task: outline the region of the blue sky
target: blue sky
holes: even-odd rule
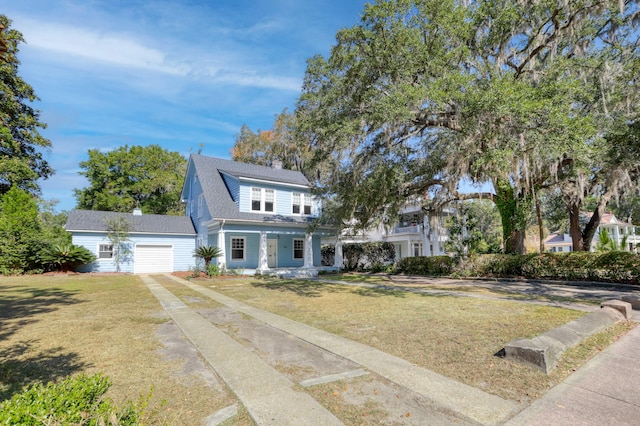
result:
[[[232,0],[226,1],[148,0],[11,0],[0,11],[13,21],[12,27],[23,33],[26,43],[19,46],[20,74],[34,89],[41,100],[35,104],[48,128],[40,132],[53,143],[46,157],[56,171],[55,175],[41,183],[43,199],[58,200],[57,211],[75,208],[73,189],[85,187],[87,183],[79,173],[79,163],[87,158],[87,150],[97,148],[107,151],[123,145],[158,145],[186,156],[203,145],[202,154],[227,158],[243,123],[254,130],[270,128],[276,115],[286,108],[292,110],[299,95],[307,59],[316,54],[328,55],[338,30],[358,23],[366,0]]]

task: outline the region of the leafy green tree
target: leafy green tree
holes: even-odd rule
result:
[[[603,72],[609,63],[616,66],[628,58],[636,5],[621,9],[618,2],[534,2],[486,0],[477,2],[449,0],[383,0],[366,5],[360,25],[339,31],[329,59],[317,55],[308,61],[303,90],[296,109],[298,127],[311,140],[316,162],[329,171],[319,185],[339,209],[331,211],[341,222],[353,216],[364,227],[381,216],[394,217],[408,196],[430,194],[437,204],[480,197],[492,200],[500,211],[505,252],[524,252],[524,239],[537,192],[557,184],[558,171],[569,158],[573,164],[587,164],[593,141],[599,140],[602,96],[595,96],[590,83],[600,77],[614,81],[596,86],[606,95],[622,96],[623,78]],[[474,183],[492,183],[492,193],[461,194],[457,187],[463,177]]]
[[[38,214],[38,207],[34,196],[15,186],[0,197],[0,274],[7,274],[21,273],[34,269],[38,266],[38,252],[43,243],[40,233],[41,227]]]
[[[80,163],[81,173],[89,182],[89,187],[74,190],[78,208],[82,209],[125,212],[131,212],[135,207],[140,207],[144,213],[180,215],[184,213],[180,200],[180,195],[187,163],[186,159],[177,152],[170,152],[157,145],[141,146],[126,146],[104,153],[97,149],[88,150],[88,160]]]
[[[5,16],[0,14],[0,26],[5,28],[2,33],[2,54],[0,62],[0,195],[9,191],[13,185],[33,193],[38,193],[40,189],[37,181],[48,177],[53,174],[53,170],[43,156],[43,150],[51,147],[51,142],[39,133],[39,129],[43,129],[47,126],[39,120],[40,112],[32,107],[31,103],[38,100],[32,87],[23,80],[18,74],[19,61],[16,56],[19,50],[18,45],[24,41],[21,33],[14,29],[10,29],[11,21]]]
[[[116,272],[120,272],[120,267],[122,263],[128,260],[131,253],[129,234],[131,230],[131,224],[125,217],[113,217],[106,220],[107,232],[107,238],[113,248],[113,257],[116,268]]]

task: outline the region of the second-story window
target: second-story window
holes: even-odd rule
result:
[[[261,192],[262,192],[260,188],[251,188],[251,210],[254,211],[260,211],[261,209]]]
[[[292,214],[300,214],[302,213],[306,215],[310,215],[312,208],[312,203],[311,198],[309,194],[293,193],[292,196]]]
[[[264,192],[264,210],[268,212],[273,212],[274,210],[274,200],[275,196],[274,191],[273,189],[265,189]]]
[[[304,197],[304,214],[306,215],[310,215],[311,213],[311,199],[310,195],[306,194]]]
[[[251,188],[251,210],[256,211],[273,212],[275,203],[275,191],[272,189],[255,188]]]
[[[292,213],[295,214],[300,214],[300,210],[301,194],[299,193],[293,193],[292,196]]]

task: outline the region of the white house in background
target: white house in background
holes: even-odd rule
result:
[[[613,213],[605,213],[602,217],[594,239],[591,245],[591,250],[595,251],[599,241],[599,236],[602,229],[606,229],[609,235],[620,249],[625,251],[638,252],[638,247],[640,244],[640,237],[637,233],[634,225],[616,218]],[[564,234],[552,233],[544,241],[546,251],[553,252],[568,252],[572,251],[572,240],[570,234]],[[588,220],[592,214],[584,214],[584,220]],[[621,246],[626,235],[626,247]]]
[[[359,233],[355,233],[349,229],[344,229],[341,238],[342,243],[383,242],[388,242],[394,245],[396,260],[408,257],[446,255],[444,244],[448,239],[448,235],[443,223],[443,218],[451,214],[450,210],[444,210],[442,214],[437,216],[425,214],[422,208],[422,200],[418,199],[407,203],[401,211],[397,222],[391,228],[380,225]]]

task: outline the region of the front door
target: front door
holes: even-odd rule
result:
[[[273,239],[268,239],[267,241],[267,245],[268,267],[270,268],[276,268],[277,266],[277,240]]]

